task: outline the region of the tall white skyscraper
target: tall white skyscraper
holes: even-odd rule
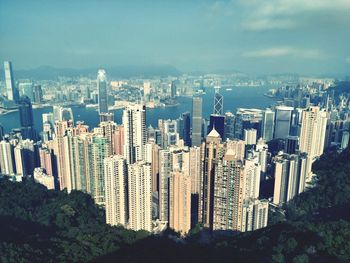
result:
[[[7,96],[8,100],[16,102],[18,102],[19,98],[19,94],[18,90],[15,86],[15,83],[13,75],[12,66],[11,62],[10,61],[6,61],[4,62],[5,80]]]
[[[123,156],[118,155],[114,155],[109,157],[104,160],[105,182],[105,193],[106,223],[113,225],[121,224],[126,227],[128,218],[128,200],[127,196],[128,192],[127,185],[127,169],[126,162]]]
[[[141,229],[143,230],[152,231],[152,176],[151,165],[142,162],[138,162],[128,166],[128,193],[129,215],[129,219],[128,228],[136,231]]]
[[[144,148],[145,143],[146,145],[146,129],[145,125],[146,119],[146,109],[144,105],[138,104],[134,104],[136,105],[131,105],[127,106],[124,110],[122,119],[124,128],[124,153],[127,163],[130,164],[143,160]]]
[[[98,105],[99,113],[107,113],[108,111],[108,104],[107,87],[107,83],[106,74],[105,70],[101,69],[99,71],[98,69],[97,79],[98,97]]]

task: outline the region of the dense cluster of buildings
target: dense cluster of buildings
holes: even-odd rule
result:
[[[167,226],[184,235],[198,223],[213,230],[251,231],[267,226],[269,206],[280,206],[305,190],[312,181],[312,164],[328,147],[336,146],[340,149],[347,147],[349,140],[349,100],[343,97],[340,104],[325,91],[326,96],[324,101],[317,97],[318,103],[314,99],[294,98],[297,103],[293,105],[286,103],[265,110],[239,108],[235,114],[223,111],[224,98],[217,87],[215,91],[213,113],[207,121],[202,114],[203,102],[201,92],[193,95],[192,112],[185,112],[175,120],[158,119],[158,127],[146,127],[147,109],[144,102],[130,103],[123,110],[122,124],[114,123],[113,115],[108,109],[108,101],[106,72],[100,69],[97,76],[98,108],[101,123],[92,129],[81,122],[75,123],[70,108],[56,106],[52,113],[43,114],[43,130],[40,139],[33,127],[32,98],[23,96],[16,101],[13,94],[12,100],[19,105],[21,129],[8,135],[0,134],[0,167],[2,175],[14,177],[18,179],[29,177],[51,189],[72,191],[79,190],[90,194],[96,203],[106,209],[106,223],[113,225],[121,225],[134,230],[142,229],[157,232]],[[273,194],[262,194],[261,185],[267,182],[273,183]],[[15,94],[13,80],[6,74],[6,86],[9,93]],[[172,88],[172,96],[176,96],[175,82]]]

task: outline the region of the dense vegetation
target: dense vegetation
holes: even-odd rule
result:
[[[324,155],[313,167],[318,179],[317,186],[295,198],[281,211],[271,212],[270,227],[249,233],[212,232],[198,228],[192,231],[190,236],[185,239],[179,239],[175,233],[168,231],[162,235],[153,236],[143,232],[135,232],[105,225],[103,211],[97,208],[89,196],[79,192],[73,192],[69,195],[63,192],[59,193],[45,190],[42,186],[28,182],[19,184],[0,180],[0,257],[3,262],[56,262],[77,261],[118,262],[296,262],[350,262],[350,149],[341,153],[331,152]]]
[[[0,262],[64,262],[71,261],[80,262],[87,261],[132,243],[141,238],[147,236],[147,232],[138,232],[127,230],[121,227],[112,227],[105,224],[104,210],[97,208],[90,196],[78,191],[74,191],[70,194],[63,192],[48,191],[42,186],[29,181],[21,183],[15,183],[2,179],[0,183]]]

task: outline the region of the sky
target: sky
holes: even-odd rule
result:
[[[61,68],[88,68],[127,65],[172,65],[182,71],[238,71],[255,74],[291,73],[304,74],[350,74],[350,0],[247,0],[225,1],[158,0],[148,1],[76,0],[0,0],[0,61],[11,60],[15,69],[28,69],[46,65]]]

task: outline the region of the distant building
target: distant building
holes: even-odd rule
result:
[[[18,90],[15,86],[15,83],[13,75],[12,66],[11,62],[10,61],[6,61],[4,62],[5,80],[7,96],[8,100],[13,101],[16,103],[18,102],[19,98],[19,94]]]
[[[101,69],[99,70],[98,71],[97,79],[98,97],[98,109],[100,114],[103,113],[107,113],[108,111],[108,104],[107,87],[107,83],[106,74],[105,70]]]

